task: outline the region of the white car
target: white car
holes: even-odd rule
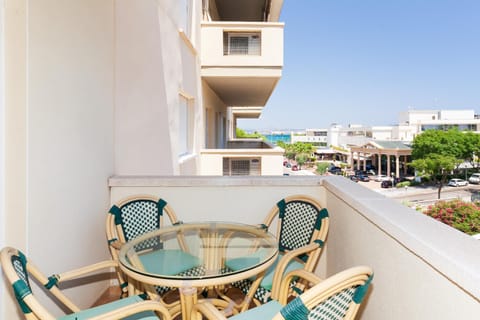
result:
[[[472,174],[468,180],[469,183],[478,184],[480,184],[480,173],[475,173],[473,174]]]
[[[377,175],[379,176],[375,176],[374,180],[378,182],[387,181],[391,180],[390,177],[389,177],[385,175]]]
[[[449,186],[457,187],[462,186],[467,186],[468,184],[469,183],[465,180],[461,179],[454,178],[456,179],[451,179],[448,183]]]

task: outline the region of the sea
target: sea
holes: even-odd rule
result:
[[[286,143],[291,143],[291,135],[289,134],[285,134],[281,133],[283,134],[265,134],[264,136],[266,137],[267,141],[273,144],[277,144],[277,142],[282,141]]]

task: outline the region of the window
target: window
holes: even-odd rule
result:
[[[225,157],[227,158],[223,158],[223,175],[226,176],[256,176],[261,175],[261,162],[259,158],[250,158],[252,159],[244,158],[231,158]]]
[[[261,55],[261,33],[259,32],[246,33],[240,32],[224,32],[224,55]]]
[[[193,124],[193,106],[193,98],[185,94],[180,93],[179,100],[179,120],[178,124],[179,152],[179,157],[187,154],[192,153],[192,148],[193,132],[192,128]]]

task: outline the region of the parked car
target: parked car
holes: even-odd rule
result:
[[[359,180],[359,178],[357,176],[353,175],[352,175],[348,178],[351,178],[349,179],[355,182],[358,182]]]
[[[340,167],[332,166],[327,170],[332,174],[341,175],[342,173],[342,169]]]
[[[480,184],[480,173],[475,173],[473,174],[472,174],[468,180],[469,183],[476,184]]]
[[[369,177],[367,176],[369,175],[360,174],[362,175],[356,175],[356,177],[357,177],[359,181],[366,182],[370,181]]]
[[[467,181],[462,179],[454,178],[455,179],[450,179],[449,183],[448,181],[448,186],[458,187],[461,186],[467,186],[468,184],[468,182]]]
[[[391,180],[390,177],[389,177],[385,175],[378,175],[376,176],[375,176],[374,180],[378,182],[387,181]]]
[[[381,188],[392,188],[393,186],[393,182],[390,180],[385,180],[381,182]]]
[[[291,168],[292,171],[298,171],[299,169],[297,165],[292,165]]]

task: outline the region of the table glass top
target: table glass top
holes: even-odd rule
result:
[[[234,223],[214,222],[207,223],[186,223],[163,228],[140,236],[124,245],[120,251],[119,258],[122,265],[132,271],[146,276],[167,279],[190,280],[216,278],[243,272],[252,269],[268,262],[275,258],[278,250],[278,245],[275,236],[258,226],[254,226]]]

